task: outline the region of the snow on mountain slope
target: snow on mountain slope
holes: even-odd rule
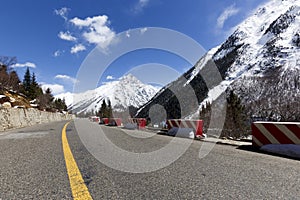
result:
[[[300,26],[300,0],[295,0],[283,1],[273,0],[258,9],[258,11],[238,26],[236,31],[230,36],[229,41],[233,43],[228,46],[222,46],[213,58],[216,60],[227,55],[230,50],[235,46],[241,45],[241,47],[238,51],[239,55],[228,71],[228,79],[234,79],[247,72],[248,75],[258,74],[271,67],[274,68],[284,66],[288,68],[289,62],[294,62],[299,55],[299,49],[292,44],[292,39],[295,34],[299,33],[300,29],[299,24]]]
[[[169,102],[176,103],[176,100],[169,101],[174,97],[166,92],[171,85],[184,91],[184,85],[189,84],[193,87],[198,98],[199,104],[214,100],[225,91],[229,89],[235,91],[242,99],[244,103],[257,108],[253,110],[253,114],[257,114],[262,110],[271,110],[277,112],[275,107],[294,105],[300,97],[300,4],[300,0],[271,0],[260,7],[242,23],[236,27],[236,29],[223,44],[211,50],[197,62],[197,64],[181,77],[186,80],[182,85],[182,79],[178,79],[167,86],[154,98],[138,111],[138,116],[147,116],[147,113],[151,106],[158,103],[164,106],[168,112],[168,118],[176,118],[185,117],[173,111],[179,105],[169,105]],[[211,62],[215,63],[222,77],[223,81],[211,88],[207,88],[200,74],[200,70],[211,68]],[[198,117],[200,107],[191,109],[192,114],[188,117]]]
[[[239,95],[251,111],[252,115],[263,116],[275,120],[299,120],[295,114],[298,112],[300,95],[300,47],[299,43],[300,25],[300,0],[282,1],[276,1],[274,0],[261,7],[256,14],[248,19],[240,25],[235,33],[244,33],[244,38],[239,41],[243,43],[239,56],[227,72],[227,79],[235,80],[230,84],[229,88]],[[250,29],[247,25],[251,26],[254,22],[258,25],[254,28]],[[295,106],[294,113],[289,109]]]
[[[283,1],[273,0],[259,7],[255,13],[239,25],[236,30],[220,48],[213,57],[215,62],[226,57],[230,53],[235,50],[238,55],[228,69],[224,78],[225,80],[212,90],[209,91],[208,97],[204,101],[213,101],[223,92],[228,88],[235,90],[244,101],[249,103],[249,100],[256,101],[259,97],[257,92],[254,91],[258,89],[266,91],[264,93],[265,102],[270,102],[270,100],[266,100],[265,96],[269,95],[268,99],[274,97],[274,91],[270,88],[270,84],[281,82],[281,84],[292,81],[299,75],[300,63],[299,39],[300,25],[300,0]],[[287,90],[294,91],[294,94],[299,94],[299,88],[284,87],[276,87],[277,93],[284,97],[286,96],[285,91]],[[260,79],[268,79],[267,75],[272,81],[262,83]],[[194,116],[199,114],[197,110]],[[276,78],[282,81],[275,81]],[[249,88],[253,88],[250,93]],[[267,109],[274,109],[270,107]]]
[[[101,106],[103,100],[110,100],[114,111],[124,111],[128,106],[133,105],[131,106],[139,107],[144,104],[148,101],[155,95],[158,90],[159,89],[151,85],[144,84],[131,74],[122,77],[118,80],[110,82],[108,82],[94,90],[90,90],[83,93],[76,94],[68,93],[57,95],[56,98],[65,98],[67,104],[69,109],[76,113],[82,113],[99,110]]]

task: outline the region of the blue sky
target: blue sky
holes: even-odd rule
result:
[[[247,17],[258,5],[266,1],[256,0],[190,0],[186,1],[176,0],[80,0],[73,1],[67,0],[10,0],[1,2],[1,11],[0,15],[1,33],[0,42],[1,46],[0,55],[5,56],[16,56],[18,61],[14,67],[22,80],[26,67],[30,67],[31,71],[36,73],[39,83],[51,88],[54,94],[71,91],[73,84],[76,80],[77,73],[85,58],[96,45],[106,48],[119,33],[137,28],[150,27],[162,27],[178,31],[192,38],[208,50],[223,42],[237,24]],[[121,76],[135,66],[154,62],[169,66],[182,73],[191,67],[188,62],[166,52],[149,50],[134,52],[120,58],[106,71],[100,82],[110,81]]]

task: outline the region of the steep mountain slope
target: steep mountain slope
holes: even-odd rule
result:
[[[139,110],[138,116],[142,117],[146,117],[151,106],[155,104],[161,104],[166,108],[169,118],[192,117],[198,117],[199,107],[189,108],[190,114],[180,113],[178,103],[174,94],[168,90],[172,86],[184,91],[186,84],[189,83],[193,88],[200,104],[206,101],[214,101],[223,91],[234,90],[242,99],[244,104],[251,108],[251,115],[263,115],[270,118],[283,119],[282,112],[286,107],[299,105],[298,101],[300,96],[300,0],[272,0],[267,3],[256,10],[253,15],[240,24],[222,45],[211,50],[203,57],[199,61],[196,65],[178,79],[162,89],[154,98]],[[217,67],[223,80],[217,84],[207,87],[200,74],[205,70],[212,69],[213,63]]]
[[[55,96],[58,98],[65,98],[67,104],[69,109],[76,113],[83,113],[98,110],[101,106],[103,100],[110,100],[114,111],[124,111],[127,107],[131,105],[137,107],[139,107],[151,99],[155,94],[158,90],[156,87],[142,83],[137,78],[130,74],[122,77],[118,80],[106,83],[99,87],[94,90],[90,90],[83,93],[76,94],[68,93],[62,94]]]

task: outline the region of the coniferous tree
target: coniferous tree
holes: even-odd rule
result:
[[[95,112],[97,116],[101,117],[102,118],[112,118],[113,116],[113,111],[112,106],[110,101],[109,99],[107,104],[105,100],[103,100],[101,106],[99,110]]]
[[[225,122],[223,128],[221,135],[221,137],[227,137],[238,138],[249,135],[250,127],[245,108],[246,107],[242,105],[240,98],[232,91],[230,91],[228,96],[227,99],[227,105]],[[207,101],[205,107],[203,104],[199,115],[200,119],[202,119],[204,123],[204,125],[203,129],[204,133],[207,133],[210,123],[212,112],[212,104],[208,102]]]
[[[107,118],[112,118],[113,116],[113,112],[111,102],[112,101],[108,100],[107,113]]]
[[[211,107],[211,103],[207,101],[205,105],[203,104],[201,108],[199,116],[202,121],[203,119],[203,129],[204,133],[207,133],[208,132],[209,124],[210,124],[211,112],[212,108]]]
[[[26,93],[28,93],[29,89],[30,91],[31,81],[31,76],[29,68],[27,68],[24,76],[23,82],[23,86]]]
[[[51,102],[55,99],[54,98],[52,94],[52,92],[50,88],[47,88],[45,92],[45,96],[48,98],[49,102]]]
[[[43,93],[42,89],[38,84],[36,80],[36,77],[34,72],[31,77],[31,82],[29,90],[29,96],[31,99],[35,99],[39,96],[43,95]]]
[[[63,107],[63,111],[68,111],[68,108],[66,103],[65,98],[63,98],[62,103]]]
[[[101,105],[100,112],[100,117],[105,118],[107,118],[107,105],[104,99]]]
[[[59,99],[55,99],[54,102],[54,108],[61,112],[63,111],[67,111],[67,107],[65,101],[65,99],[63,99],[57,98]]]
[[[227,107],[226,118],[222,134],[223,137],[228,137],[239,138],[243,136],[247,136],[249,134],[250,126],[247,117],[246,113],[245,108],[246,107],[241,104],[241,99],[232,91],[230,91],[227,100]]]
[[[41,96],[43,95],[43,93],[42,89],[38,84],[36,80],[36,77],[34,73],[33,72],[32,76],[28,67],[27,69],[24,76],[23,83],[23,92],[28,98],[32,100],[36,99]],[[42,102],[44,102],[43,99]]]

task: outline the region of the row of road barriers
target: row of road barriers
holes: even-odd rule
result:
[[[88,119],[92,122],[94,122],[105,125],[117,126],[121,126],[123,125],[122,120],[121,118],[101,118],[97,116],[92,116]],[[144,118],[130,118],[127,120],[129,124],[135,124],[137,129],[144,129],[146,128],[147,120]]]
[[[295,144],[300,145],[300,122],[253,122],[252,125],[252,145],[256,147],[260,147],[267,144]],[[205,138],[205,134],[203,132],[203,120],[190,120],[176,119],[172,119],[167,121],[167,125],[169,130],[174,127],[181,128],[190,128],[194,130],[195,136],[197,138]]]
[[[268,122],[262,121],[264,122],[255,122],[251,124],[252,132],[252,145],[255,147],[261,147],[268,144],[296,144],[300,145],[300,122]],[[174,119],[170,119],[166,121],[167,128],[169,131],[173,128],[188,128],[193,130],[195,138],[205,138],[205,134],[203,132],[203,120],[194,120]],[[122,126],[122,118],[104,118],[100,119],[92,116],[91,121],[97,122],[101,122],[106,125],[112,124],[116,126]],[[147,122],[146,118],[129,118],[127,123],[136,125],[136,128],[141,130],[146,128]]]
[[[300,122],[253,122],[252,125],[252,145],[255,147],[260,147],[267,144],[295,144],[300,145]],[[203,120],[193,120],[175,119],[167,120],[167,124],[168,130],[172,129],[173,127],[182,128],[190,128],[194,130],[195,136],[197,138],[205,138],[205,134],[203,132]]]
[[[89,119],[91,122],[95,122],[100,124],[107,125],[121,126],[122,124],[122,119],[120,118],[101,118],[97,116],[90,116]]]

